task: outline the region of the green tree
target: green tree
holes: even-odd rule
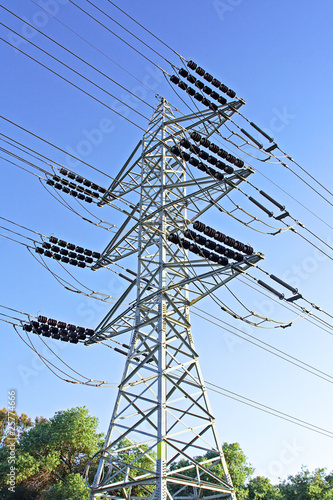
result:
[[[25,414],[18,415],[16,411],[12,412],[7,412],[9,411],[6,408],[0,409],[0,447],[8,443],[14,438],[15,442],[17,443],[21,434],[30,428],[34,426],[34,424],[29,417]]]
[[[247,491],[245,487],[245,483],[254,471],[251,465],[247,463],[247,458],[238,443],[231,443],[233,444],[224,443],[222,448],[224,453],[228,468],[238,500],[247,500]],[[224,476],[221,464],[217,462],[213,465],[209,466],[209,470],[219,477],[223,477]],[[201,462],[212,459],[218,455],[213,451],[201,456],[195,457],[196,461]],[[181,460],[176,464],[174,465],[173,470],[175,471],[180,468],[190,465],[190,463],[186,460]],[[193,477],[196,475],[196,470],[192,468],[186,471],[182,472],[182,475]],[[212,477],[202,475],[202,479],[208,481],[213,481]]]
[[[283,500],[282,494],[277,487],[273,486],[268,478],[257,476],[249,481],[247,486],[248,496],[248,500]]]
[[[58,412],[49,420],[42,418],[37,421],[34,426],[22,433],[17,444],[16,477],[16,493],[8,492],[7,475],[9,471],[8,456],[8,448],[5,443],[0,451],[0,486],[1,498],[36,499],[54,499],[57,495],[68,500],[85,499],[87,494],[81,475],[88,460],[102,445],[102,435],[96,433],[98,421],[95,417],[90,416],[88,410],[83,407]]]
[[[238,443],[234,443],[230,444],[224,443],[223,446],[223,450],[226,460],[228,467],[229,472],[231,476],[237,497],[238,500],[242,500],[247,498],[247,492],[245,488],[245,484],[249,478],[254,472],[254,468],[247,462],[247,458],[243,451]]]
[[[333,500],[333,472],[327,476],[325,469],[317,469],[312,473],[305,468],[302,468],[301,472],[293,476],[289,476],[279,487],[283,500]]]

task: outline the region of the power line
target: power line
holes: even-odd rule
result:
[[[11,14],[35,30],[73,56],[112,82],[148,106],[152,109],[154,109],[154,107],[132,92],[127,88],[109,76],[105,73],[94,66],[87,61],[76,54],[49,36],[44,33],[40,30],[26,21],[25,21],[20,17],[6,8],[0,5],[4,9]],[[9,29],[18,35],[17,33],[7,26],[2,23],[0,24]],[[62,64],[65,64],[55,58],[48,53],[43,51],[55,59]],[[111,94],[110,95],[124,104],[126,104]],[[30,43],[32,43],[21,35],[19,35],[23,38]],[[33,45],[41,50],[44,50],[34,44]],[[70,66],[64,65],[68,68]]]
[[[331,202],[317,190],[310,184],[286,164],[277,157],[270,153],[269,156],[273,156],[278,162],[280,164],[286,168],[312,190],[320,197],[330,205],[333,206],[333,203]],[[261,152],[266,152],[263,150],[257,146],[249,142],[244,136],[239,133],[232,131],[227,125],[226,127],[232,135],[235,135],[241,139],[249,146]],[[234,120],[230,119],[231,122],[240,130],[242,134],[245,134],[243,130]],[[256,157],[257,160],[262,161],[266,161],[261,159]],[[249,154],[248,152],[244,151],[245,154]],[[317,181],[320,185],[322,184]],[[331,195],[333,193],[329,192]]]
[[[79,161],[79,162],[100,173],[112,180],[114,180],[114,178],[90,164],[66,151],[47,140],[30,131],[22,126],[19,125],[13,121],[1,115],[0,114],[0,118],[4,120],[18,128],[47,144],[68,156]],[[37,153],[41,156],[47,159],[60,166],[63,166],[58,163],[39,153]],[[24,145],[23,144],[10,138],[10,139],[19,144]],[[37,152],[32,149],[24,146],[31,151]],[[3,135],[8,138],[9,137],[2,134]]]
[[[275,143],[273,143],[277,145],[276,146],[287,159],[291,161],[297,166],[316,183],[329,194],[333,197],[333,193],[328,189],[312,175],[298,163],[289,155],[285,152]],[[243,118],[253,127],[253,123],[243,114],[240,111],[236,110],[237,113]],[[281,163],[281,158],[278,157],[270,152],[269,151],[269,156],[273,156],[275,158]],[[282,165],[284,166],[292,171],[287,165]],[[263,151],[266,153],[268,152]]]
[[[35,0],[29,0],[49,15],[53,17],[54,20],[62,25],[67,29],[77,36],[91,47],[101,54],[109,60],[114,64],[125,72],[146,88],[151,92],[154,93],[152,89],[139,79],[132,73],[125,68],[112,58],[105,52],[100,49],[65,23],[58,18],[49,11],[45,9],[42,5],[38,4]]]
[[[104,28],[109,32],[128,46],[140,55],[157,68],[161,70],[162,72],[166,72],[162,68],[141,52],[130,44],[130,43],[125,40],[114,32],[100,21],[96,19],[93,15],[90,14],[81,7],[76,4],[73,0],[69,0],[69,2],[75,6],[81,11],[83,12],[89,17]]]
[[[297,367],[307,372],[332,384],[333,382],[333,377],[330,375],[304,362],[297,358],[292,356],[285,352],[259,339],[254,336],[247,333],[235,327],[224,321],[220,320],[212,315],[196,307],[194,309],[198,310],[204,314],[210,317],[214,318],[214,321],[203,316],[195,312],[193,314],[216,326],[224,331],[227,331],[232,334],[252,344]],[[242,333],[241,335],[223,326],[216,322],[216,320]],[[300,362],[303,366],[296,364]],[[312,372],[311,370],[314,370],[319,373]],[[250,338],[250,339],[245,338],[243,335]],[[291,359],[287,359],[285,356],[289,357]],[[269,350],[272,349],[277,352]],[[259,341],[259,344],[255,343]]]
[[[151,35],[169,49],[176,55],[180,57],[182,59],[184,59],[181,55],[172,48],[166,43],[153,33],[141,24],[135,19],[118,6],[113,2],[110,0],[106,0],[115,7],[133,21]]]
[[[333,229],[333,227],[323,219],[316,213],[314,212],[296,198],[289,192],[281,187],[280,185],[273,181],[270,177],[266,175],[260,170],[258,166],[254,167],[250,164],[252,168],[268,181],[280,190],[290,198],[316,218],[319,220],[331,229]],[[248,152],[244,151],[239,145],[232,141],[228,138],[222,135],[220,131],[215,132],[224,140],[228,142],[241,151],[245,154],[251,156]],[[217,139],[218,143],[220,141]]]
[[[148,117],[147,117],[128,104],[109,92],[105,89],[91,80],[62,61],[48,52],[32,42],[28,39],[11,28],[0,22],[0,24],[22,38],[42,52],[50,57],[65,67],[93,85],[104,92],[111,97],[115,99],[142,117],[148,120]],[[31,58],[43,66],[56,74],[68,82],[72,84],[71,82],[41,63],[37,59]],[[144,101],[143,102],[153,109],[153,107]],[[23,53],[29,57],[29,55],[21,51]],[[88,63],[85,63],[90,66],[92,66]],[[105,103],[102,104],[108,107]],[[122,116],[119,112],[118,115]],[[91,96],[95,99],[95,97]]]
[[[102,101],[83,89],[53,70],[36,59],[20,49],[16,47],[8,41],[0,37],[0,40],[4,42],[34,61],[46,69],[71,85],[78,90],[79,90],[101,104],[108,109],[123,118],[137,127],[143,131],[145,131],[145,129],[134,122],[106,104]]]
[[[204,381],[209,385],[213,387],[206,387],[212,391],[247,405],[264,412],[272,415],[279,418],[290,422],[302,427],[313,431],[326,436],[326,437],[333,438],[333,432],[330,431],[287,414],[268,406],[262,404],[221,387],[214,384],[210,382]],[[219,391],[226,391],[223,393]],[[227,392],[229,394],[224,394]]]
[[[136,36],[136,35],[126,28],[120,23],[113,18],[103,10],[98,7],[89,0],[86,0],[87,2],[104,15],[132,36],[146,47],[157,55],[162,58],[169,64],[173,67],[172,63],[158,52],[152,47],[145,42],[140,38]]]

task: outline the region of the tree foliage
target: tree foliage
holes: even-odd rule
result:
[[[33,426],[20,434],[16,450],[16,493],[8,492],[7,477],[9,470],[9,464],[7,459],[9,450],[5,442],[1,448],[0,485],[2,495],[10,494],[9,498],[43,499],[64,498],[69,500],[89,498],[81,476],[87,461],[100,448],[102,436],[96,432],[98,421],[95,417],[91,417],[87,409],[83,407],[58,412],[49,420],[42,418],[37,420]]]
[[[8,438],[11,437],[15,438],[15,442],[17,443],[21,434],[30,428],[34,426],[34,424],[29,417],[25,414],[17,415],[16,411],[12,412],[7,412],[9,411],[5,408],[0,409],[0,446],[3,446],[4,444],[8,444],[9,440]],[[10,432],[12,427],[11,422],[15,423],[15,433]],[[38,422],[38,417],[35,421]]]
[[[333,472],[327,474],[325,468],[317,469],[312,473],[305,468],[302,468],[301,472],[294,476],[289,476],[279,487],[283,500],[333,500]]]

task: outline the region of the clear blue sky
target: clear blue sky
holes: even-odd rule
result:
[[[315,4],[307,0],[281,1],[248,0],[141,2],[123,1],[119,5],[186,58],[192,59],[237,92],[247,102],[242,111],[247,117],[270,131],[280,146],[332,192],[330,142],[332,135],[332,28],[333,5],[329,0]],[[141,130],[4,43],[0,40],[1,80],[1,114],[110,175],[115,175],[141,137]],[[294,366],[193,316],[193,331],[204,379],[323,428],[333,431],[332,384]],[[211,402],[215,413],[221,441],[239,442],[258,474],[268,475],[274,481],[297,472],[301,466],[333,468],[332,440],[211,392]],[[1,4],[64,45],[138,95],[153,107],[159,102],[155,94],[165,97],[182,111],[187,110],[154,66],[114,37],[65,0],[51,1],[57,18],[70,26],[133,75],[137,80],[75,35],[29,0],[2,0]],[[100,430],[106,431],[116,393],[116,389],[92,388],[65,383],[54,376],[23,343],[9,324],[1,323],[2,356],[1,371],[1,406],[6,406],[7,390],[14,388],[18,391],[18,412],[49,417],[59,410],[84,405],[100,419]],[[108,311],[108,305],[66,290],[21,246],[1,237],[1,304],[35,315],[39,314],[94,328]],[[48,194],[36,178],[1,159],[1,216],[46,235],[54,234],[66,240],[101,252],[111,238],[109,233],[84,221],[66,209]],[[332,261],[315,252],[314,248],[290,232],[274,237],[248,230],[227,216],[212,211],[209,220],[238,239],[244,239],[265,254],[264,268],[295,283],[302,294],[332,314],[331,298]],[[327,222],[332,221],[332,207],[283,168],[272,164],[261,164],[247,160],[286,191],[281,191],[256,172],[251,181],[278,199],[297,218],[332,246],[332,230],[290,198],[289,193]],[[250,333],[332,376],[333,335],[304,321],[298,321],[290,329],[252,329]],[[83,347],[52,342],[60,356],[75,369],[89,377],[117,383],[121,376],[124,358],[102,346]],[[33,34],[28,26],[1,9],[1,21],[82,73],[120,99],[127,93],[78,61],[38,33]],[[0,119],[0,131],[105,186],[108,178],[81,164],[74,164],[69,157]],[[122,113],[116,100],[50,59],[0,26],[1,37],[27,52]],[[93,273],[88,270],[68,269],[89,288],[118,297],[127,284],[107,269]],[[283,309],[236,282],[231,288],[249,308],[285,321],[293,319]],[[177,66],[180,62],[175,55],[115,10],[107,0],[94,0],[103,9]],[[147,105],[132,98],[131,103],[144,117],[131,110],[127,117],[144,129],[153,110]],[[125,33],[125,38],[165,70],[170,71],[168,63]],[[122,222],[119,214],[108,207],[92,211],[105,220],[116,225]],[[198,305],[222,320],[231,321],[209,299]],[[78,4],[118,32],[123,33],[84,0],[77,0]],[[227,303],[236,306],[227,292],[220,290],[219,297]],[[110,129],[97,136],[91,131],[102,128],[106,119]],[[56,262],[50,262],[51,270],[59,272]],[[144,84],[155,87],[150,91]]]

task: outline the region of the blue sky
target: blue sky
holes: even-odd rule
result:
[[[244,0],[143,2],[123,0],[120,6],[184,57],[192,59],[237,92],[247,102],[242,110],[248,118],[271,132],[278,144],[325,187],[332,191],[330,150],[332,105],[331,91],[332,63],[330,56],[333,6],[331,2]],[[53,143],[66,152],[58,151],[0,118],[0,131],[107,188],[108,177],[71,158],[67,153],[71,153],[110,176],[115,175],[142,136],[143,131],[0,40],[1,80],[1,115]],[[332,385],[194,316],[193,331],[204,379],[318,426],[332,431]],[[65,0],[55,0],[50,3],[14,0],[2,0],[2,5],[62,44],[142,98],[148,105],[131,97],[131,104],[143,117],[131,109],[126,117],[144,129],[161,95],[183,112],[187,110],[155,66],[120,41]],[[301,466],[333,468],[332,440],[214,393],[210,393],[221,441],[240,443],[258,473],[269,476],[275,481],[297,472]],[[2,353],[1,374],[1,404],[6,407],[7,389],[16,388],[18,395],[17,412],[50,417],[55,411],[84,404],[99,418],[101,430],[106,431],[116,393],[112,388],[94,388],[65,383],[54,376],[18,337],[10,325],[1,322]],[[0,237],[1,261],[1,304],[35,315],[39,314],[94,328],[108,311],[109,305],[65,290],[32,256],[25,247]],[[87,223],[60,204],[45,190],[37,178],[0,159],[1,177],[1,216],[46,235],[54,234],[68,241],[101,251],[110,239],[111,233]],[[332,261],[296,235],[288,232],[274,237],[249,230],[226,215],[211,211],[212,227],[222,227],[237,239],[248,241],[266,256],[261,267],[295,284],[304,296],[331,313]],[[332,245],[332,229],[310,213],[308,209],[330,224],[333,208],[291,173],[278,165],[256,162],[245,155],[244,159],[256,169],[251,182],[275,197],[299,220],[326,242]],[[298,321],[291,328],[267,330],[252,328],[248,332],[326,373],[332,374],[333,335],[305,321]],[[87,377],[117,383],[121,376],[124,358],[103,346],[84,347],[53,342],[53,346],[65,361]],[[119,99],[126,99],[126,92],[52,43],[1,8],[2,22],[88,77]],[[120,112],[124,109],[116,100],[82,79],[0,26],[1,36]],[[88,287],[118,298],[127,284],[111,271],[68,270]],[[283,307],[235,282],[231,288],[252,309],[285,321],[292,319]],[[172,52],[123,16],[106,0],[95,0],[95,4],[122,23],[177,67],[180,60]],[[127,34],[122,34],[128,41],[166,71],[172,71],[167,62]],[[121,224],[121,216],[109,207],[91,211],[111,224]],[[77,0],[78,4],[119,33],[123,33],[84,0]],[[232,322],[207,298],[199,307],[220,319]],[[100,50],[93,48],[57,21],[65,23]],[[53,6],[56,20],[40,8],[45,5]],[[230,294],[221,290],[218,297],[233,305]],[[51,271],[58,272],[60,267],[51,262]],[[242,197],[238,201],[254,211]],[[330,200],[330,195],[321,188],[320,192]],[[267,222],[263,213],[255,212]]]

